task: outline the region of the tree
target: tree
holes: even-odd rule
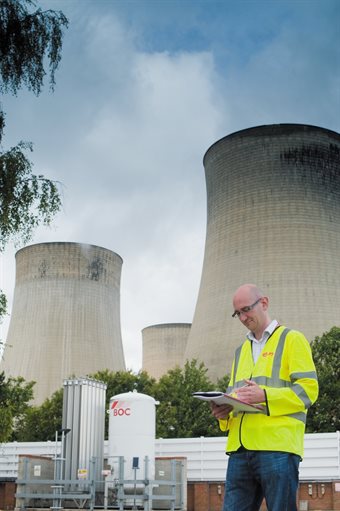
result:
[[[317,401],[310,409],[307,416],[307,423],[306,428],[307,432],[327,432],[338,431],[340,428],[340,328],[335,326],[328,332],[324,333],[321,337],[317,337],[312,341],[311,346],[318,377],[319,385],[319,396]]]
[[[33,390],[34,382],[26,382],[22,377],[6,379],[3,371],[0,374],[0,442],[4,442],[10,439],[12,431],[16,424],[20,424],[27,411],[29,402],[33,397]]]
[[[218,379],[216,389],[217,389],[224,392],[228,389],[228,387],[230,379],[230,375],[228,374],[227,374],[221,378]]]
[[[20,142],[18,145],[5,152],[0,154],[0,251],[3,251],[8,241],[13,240],[16,244],[19,240],[25,243],[31,238],[33,230],[41,223],[49,225],[54,215],[59,211],[61,204],[57,183],[43,177],[32,174],[32,163],[28,160],[23,151],[32,149],[31,144]]]
[[[62,13],[51,10],[43,11],[39,8],[32,12],[28,10],[37,6],[33,0],[1,0],[0,5],[0,92],[16,94],[20,88],[25,87],[36,95],[40,94],[46,73],[50,78],[50,86],[53,91],[55,83],[55,73],[61,58],[63,29],[68,26],[68,21]],[[48,225],[61,206],[61,202],[57,183],[45,178],[41,175],[37,176],[32,173],[32,164],[24,153],[32,148],[32,144],[22,141],[7,151],[2,151],[2,140],[5,123],[5,113],[0,109],[0,253],[10,240],[26,242],[31,238],[34,228],[41,223]],[[6,296],[0,291],[0,321],[6,312]],[[49,73],[44,69],[48,63]]]
[[[46,73],[45,68],[45,59],[47,58],[49,66],[50,86],[53,91],[55,83],[55,73],[61,59],[63,28],[68,26],[68,21],[62,12],[50,10],[43,11],[39,8],[34,12],[29,12],[28,8],[37,6],[34,0],[1,0],[0,7],[0,92],[10,92],[14,94],[24,85],[29,90],[38,95],[41,91]]]
[[[56,391],[51,397],[46,399],[40,406],[32,406],[27,408],[22,419],[13,432],[11,439],[14,441],[39,441],[54,440],[55,436],[55,431],[61,429],[62,425],[63,389],[61,388]],[[142,393],[152,395],[155,382],[144,370],[136,374],[131,371],[120,371],[114,372],[107,370],[102,370],[88,377],[107,384],[106,399],[106,411],[109,407],[110,398],[115,395],[135,390]],[[105,438],[108,438],[108,414],[105,414]]]
[[[212,415],[208,404],[199,401],[191,396],[193,392],[201,390],[213,390],[217,388],[210,380],[207,375],[207,370],[202,362],[198,365],[197,360],[192,360],[191,362],[187,361],[183,369],[176,367],[175,369],[169,370],[167,374],[161,377],[155,388],[155,397],[159,402],[157,409],[157,437],[170,438],[209,436],[218,436],[220,432],[217,421]]]
[[[27,408],[22,419],[13,432],[11,439],[13,441],[28,442],[39,441],[53,441],[55,438],[55,432],[61,429],[62,425],[62,416],[63,390],[62,388],[56,391],[51,397],[46,399],[40,406],[32,406]]]
[[[102,370],[90,375],[88,377],[107,384],[106,399],[106,410],[109,409],[110,399],[114,396],[136,390],[137,392],[149,395],[159,401],[156,411],[156,428],[158,437],[169,438],[207,436],[219,436],[221,433],[218,426],[218,422],[212,416],[208,403],[201,402],[192,397],[192,393],[198,390],[226,390],[229,380],[229,376],[225,376],[213,385],[207,375],[207,370],[202,362],[199,366],[196,360],[186,363],[184,368],[177,367],[171,370],[157,382],[144,371],[140,371],[136,374],[130,370],[113,372],[108,370]],[[62,411],[63,389],[59,389],[50,398],[45,400],[40,406],[26,407],[25,412],[12,435],[11,439],[18,441],[39,441],[54,440],[56,431],[62,427]],[[108,438],[108,414],[105,414],[105,438]]]
[[[7,307],[7,299],[5,295],[0,292],[0,323],[1,324],[3,318],[6,313]]]
[[[116,395],[136,390],[138,392],[150,395],[153,393],[156,380],[149,376],[147,372],[142,370],[134,374],[132,370],[124,371],[118,371],[114,372],[107,369],[105,370],[101,370],[88,376],[91,378],[103,382],[107,385],[107,389],[106,393],[107,397],[107,405],[109,404],[110,398]]]

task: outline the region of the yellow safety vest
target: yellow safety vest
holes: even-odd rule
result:
[[[302,457],[304,446],[304,437],[307,409],[316,401],[318,394],[318,385],[315,367],[312,357],[310,345],[302,333],[279,326],[268,339],[256,364],[254,364],[251,341],[247,339],[236,351],[232,369],[230,382],[227,393],[244,385],[244,379],[250,379],[264,389],[266,394],[265,411],[257,414],[249,413],[230,414],[227,420],[219,420],[221,431],[228,431],[228,438],[226,452],[230,453],[235,451],[242,446],[250,450],[280,451],[294,453]]]

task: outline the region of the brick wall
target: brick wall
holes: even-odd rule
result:
[[[337,482],[304,482],[300,484],[297,501],[298,503],[298,509],[300,504],[303,506],[307,500],[307,508],[301,507],[307,511],[340,511],[340,481]],[[224,482],[188,482],[188,504],[187,511],[221,511],[224,495]],[[264,500],[261,507],[261,511],[268,511]]]
[[[16,486],[15,482],[9,481],[5,481],[1,482],[0,480],[0,510],[4,510],[5,511],[14,509],[15,505],[15,492]]]
[[[303,505],[307,502],[307,508],[303,507],[300,509],[305,509],[309,511],[340,511],[340,481],[332,482],[301,482],[298,494],[298,503]],[[224,482],[188,482],[187,491],[187,511],[221,511],[224,497]],[[0,511],[14,510],[15,505],[15,499],[14,495],[16,490],[14,482],[5,481],[0,483]],[[268,511],[264,501],[261,507],[261,511]]]
[[[339,511],[340,509],[340,481],[338,481],[332,483],[333,499],[333,503],[334,511]]]
[[[224,497],[224,483],[214,482],[188,482],[187,501],[187,511],[221,511]]]
[[[308,510],[329,510],[333,509],[333,498],[332,483],[308,482],[310,483],[301,483],[299,490],[299,499],[303,501],[308,501]]]

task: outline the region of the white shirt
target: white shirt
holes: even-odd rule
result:
[[[272,334],[279,324],[277,320],[273,320],[266,328],[263,333],[261,339],[257,340],[251,331],[250,330],[247,334],[247,338],[251,341],[252,341],[252,353],[255,365],[257,361],[262,351],[262,350],[268,339]]]

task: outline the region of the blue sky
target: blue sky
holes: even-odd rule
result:
[[[191,322],[198,292],[204,251],[206,207],[203,155],[211,144],[229,133],[256,125],[291,122],[317,125],[340,132],[340,2],[336,0],[238,0],[43,0],[39,5],[64,12],[71,24],[65,34],[62,60],[56,75],[56,88],[52,95],[47,85],[38,99],[25,90],[16,97],[2,97],[2,105],[7,114],[3,147],[8,147],[23,139],[34,142],[33,160],[35,171],[63,183],[63,210],[56,218],[51,229],[39,228],[31,243],[50,241],[73,241],[99,245],[117,252],[124,259],[121,288],[122,333],[127,367],[137,370],[141,367],[141,329],[152,324],[175,322]],[[14,288],[14,247],[9,246],[1,258],[1,282],[11,302]],[[2,327],[2,335],[6,336],[7,320]]]

